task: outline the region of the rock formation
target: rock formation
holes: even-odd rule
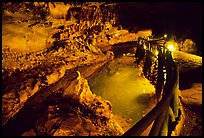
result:
[[[72,2],[68,3],[56,2],[4,2],[2,6],[3,15],[2,48],[2,77],[3,81],[2,94],[2,124],[4,135],[12,135],[16,136],[21,135],[73,135],[77,136],[82,135],[90,136],[109,135],[122,135],[124,132],[117,122],[112,119],[113,115],[111,112],[111,103],[93,94],[90,90],[86,79],[94,73],[99,68],[114,57],[114,53],[110,49],[102,50],[102,47],[109,46],[118,43],[135,40],[141,33],[130,33],[126,30],[120,28],[115,24],[117,19],[116,15],[114,5],[109,5],[102,2],[90,3],[78,3]]]

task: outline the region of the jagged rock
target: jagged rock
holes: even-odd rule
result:
[[[107,123],[107,128],[110,130],[106,130],[116,135],[120,135],[125,132],[123,132],[122,128],[120,128],[118,124],[112,120],[113,118],[113,116],[111,112],[111,103],[108,101],[102,99],[101,97],[97,96],[91,92],[87,81],[81,77],[79,70],[78,72],[78,76],[65,90],[62,96],[70,99],[70,98],[74,100],[84,106],[85,108],[90,110],[90,114],[96,119],[96,122],[95,123],[100,126],[101,125],[105,123],[106,125]],[[101,130],[102,132],[100,133],[105,133],[105,132]],[[100,135],[102,134],[98,134],[96,135]],[[104,135],[108,135],[110,134],[106,134]]]
[[[39,104],[46,100],[48,96],[52,94],[52,90],[58,88],[65,87],[62,82],[60,80],[62,79],[65,74],[66,70],[68,70],[74,67],[79,66],[83,64],[87,64],[100,63],[99,66],[100,66],[107,62],[106,60],[110,59],[114,56],[108,54],[103,56],[95,55],[82,55],[75,53],[75,55],[70,56],[68,61],[73,61],[71,62],[75,64],[69,64],[67,65],[59,63],[50,64],[48,63],[41,65],[34,69],[30,68],[27,70],[13,72],[17,74],[13,75],[9,76],[11,77],[5,75],[3,83],[4,89],[3,87],[2,102],[2,124],[5,125],[9,119],[13,118],[24,106],[25,102],[27,104],[28,99],[33,99],[29,104],[33,105],[34,104]],[[82,73],[86,77],[90,75],[96,70],[98,66],[94,65],[92,69],[88,69],[86,73]],[[54,88],[49,88],[52,84],[57,83],[59,80],[60,82],[55,88],[53,84]],[[48,91],[44,92],[41,92],[45,87]],[[56,56],[59,56],[60,51],[59,49]],[[8,90],[12,88],[16,88],[14,90],[10,91]],[[33,96],[37,91],[38,93],[33,98]],[[70,75],[66,75],[69,79]],[[83,59],[84,56],[88,58]],[[14,87],[10,87],[11,84]],[[34,78],[36,79],[32,79],[32,77]],[[22,76],[19,78],[17,77]],[[42,93],[42,95],[39,94]]]
[[[71,5],[67,3],[66,5],[64,2],[49,2],[48,4],[49,6],[50,16],[56,19],[66,19],[67,15],[68,12],[71,6]]]
[[[100,136],[107,135],[107,136],[111,135],[118,136],[124,133],[122,129],[117,122],[113,121],[113,116],[111,113],[111,105],[109,101],[104,100],[100,97],[97,96],[91,92],[89,87],[87,81],[81,76],[78,70],[78,77],[73,81],[71,83],[65,90],[62,97],[60,99],[53,97],[46,102],[54,104],[47,107],[43,112],[38,115],[39,116],[35,123],[39,135],[46,133],[49,135],[58,136]],[[74,101],[74,105],[67,101],[66,103],[62,104],[55,104],[64,99],[69,99],[69,101]],[[31,132],[29,131],[22,134],[25,135]],[[80,104],[80,108],[76,108],[79,106]],[[60,122],[60,125],[56,125]],[[58,126],[60,127],[54,127],[52,126]],[[47,130],[47,132],[44,131]]]
[[[180,51],[192,54],[197,54],[197,48],[195,42],[194,43],[191,39],[187,39],[184,41],[179,43],[179,51]]]
[[[47,75],[46,77],[48,85],[52,84],[56,82],[65,75],[66,68],[67,67],[63,66],[61,68],[60,67],[58,71],[56,71],[50,75]]]

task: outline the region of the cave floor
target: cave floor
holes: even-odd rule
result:
[[[185,90],[180,90],[181,92],[181,97],[182,95],[181,101],[183,105],[185,116],[185,121],[183,125],[183,129],[181,131],[180,136],[202,136],[202,83],[193,83],[191,87],[192,88],[184,89]]]

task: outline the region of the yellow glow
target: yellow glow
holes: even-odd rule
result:
[[[175,49],[173,45],[174,44],[170,44],[166,47],[171,51],[175,51]]]
[[[178,48],[178,44],[174,41],[168,41],[165,46],[166,46],[167,49],[171,51],[176,51]]]
[[[156,56],[160,53],[156,50],[155,52]]]
[[[167,34],[164,34],[164,38],[167,38]]]
[[[144,47],[145,50],[147,48],[145,44]]]

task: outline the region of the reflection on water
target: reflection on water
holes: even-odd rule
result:
[[[131,125],[135,124],[135,123],[141,119],[143,115],[147,112],[148,108],[153,101],[151,97],[155,91],[154,87],[150,83],[148,80],[138,75],[141,74],[141,70],[137,67],[135,66],[133,62],[134,62],[133,57],[122,57],[114,60],[110,62],[108,66],[101,71],[96,77],[88,81],[91,89],[93,93],[102,97],[107,100],[109,100],[112,104],[112,108],[113,114],[119,114],[128,118],[132,119],[132,121]]]

